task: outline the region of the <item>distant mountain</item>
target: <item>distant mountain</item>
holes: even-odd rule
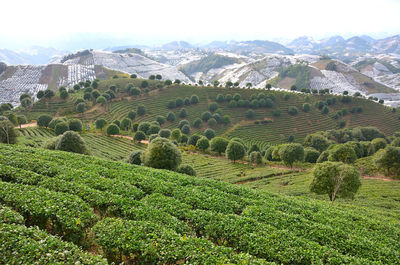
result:
[[[375,39],[367,35],[363,35],[359,37],[361,38],[368,42],[368,43],[372,43],[376,40]]]
[[[253,53],[260,53],[265,54],[265,53],[288,54],[292,54],[294,51],[276,42],[267,41],[263,40],[255,40],[251,41],[242,41],[238,42],[234,41],[224,42],[213,42],[202,47],[213,50],[220,50],[238,53],[244,54]]]
[[[31,47],[17,51],[13,51],[5,49],[0,49],[0,61],[4,62],[9,65],[17,65],[24,64],[39,65],[46,64],[50,62],[53,57],[60,56],[66,53],[66,51],[62,51],[51,48],[46,48],[38,46],[33,46]]]
[[[287,47],[291,48],[293,51],[303,53],[312,53],[314,49],[315,49],[318,47],[318,43],[311,37],[307,36],[303,36],[294,40],[287,45]]]
[[[161,48],[165,50],[173,50],[190,49],[194,47],[189,43],[184,41],[175,41],[162,45],[162,47]]]
[[[105,51],[109,51],[113,52],[123,50],[134,48],[137,49],[145,49],[150,47],[143,45],[125,45],[123,46],[114,46],[103,49]]]
[[[374,43],[374,47],[382,53],[395,53],[400,54],[400,34],[395,36],[394,36],[380,40],[379,40]]]

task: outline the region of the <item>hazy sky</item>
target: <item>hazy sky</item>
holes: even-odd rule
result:
[[[156,45],[174,40],[184,40],[193,43],[203,43],[215,40],[252,40],[257,39],[286,40],[305,35],[312,36],[316,39],[339,34],[345,37],[366,34],[380,38],[400,33],[400,0],[276,0],[272,1],[252,0],[237,1],[233,0],[158,0],[132,1],[115,0],[111,1],[73,0],[3,0],[1,6],[0,48],[18,48],[34,45],[51,46],[62,48],[79,44],[83,45],[112,45],[143,44]]]

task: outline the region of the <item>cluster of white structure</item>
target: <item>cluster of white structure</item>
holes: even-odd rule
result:
[[[61,76],[60,77],[58,82],[58,86],[63,86],[71,88],[76,84],[80,82],[83,82],[87,80],[93,81],[96,77],[94,61],[92,56],[90,56],[85,60],[80,60],[80,58],[75,58],[67,61],[63,64],[68,66],[68,70],[67,77]]]
[[[24,93],[28,93],[35,96],[38,91],[47,89],[48,84],[39,84],[39,80],[42,75],[42,71],[44,70],[45,66],[24,66],[21,65],[17,66],[13,66],[17,68],[14,74],[10,77],[1,81],[0,82],[0,104],[5,103],[10,103],[15,106],[19,105],[19,97]]]

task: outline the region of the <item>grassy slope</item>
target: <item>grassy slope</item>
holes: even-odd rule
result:
[[[249,143],[257,142],[261,145],[268,143],[276,144],[287,141],[290,135],[295,136],[295,141],[301,142],[307,134],[318,131],[338,128],[338,121],[330,118],[336,111],[344,108],[348,110],[355,106],[362,106],[363,112],[359,114],[348,114],[345,119],[349,128],[360,126],[376,126],[385,133],[389,135],[400,129],[399,113],[392,113],[389,108],[368,100],[353,98],[353,102],[344,104],[338,101],[334,106],[330,106],[330,111],[329,115],[323,115],[314,105],[317,101],[326,99],[332,96],[310,95],[310,103],[312,107],[310,113],[301,112],[302,105],[306,102],[306,95],[289,93],[290,97],[286,102],[283,98],[287,93],[273,91],[269,92],[263,91],[267,94],[275,95],[275,103],[273,108],[262,108],[254,109],[256,113],[255,120],[271,119],[272,123],[261,125],[255,125],[253,120],[245,119],[245,113],[248,108],[229,108],[227,102],[218,103],[223,114],[228,114],[232,119],[232,126],[226,126],[218,125],[215,129],[217,134],[232,137],[239,136]],[[161,89],[157,89],[138,97],[131,97],[124,93],[118,93],[116,98],[106,108],[99,106],[90,107],[83,115],[75,115],[73,102],[76,98],[84,96],[82,91],[71,95],[69,100],[65,101],[55,97],[54,99],[41,101],[35,104],[28,116],[33,119],[37,118],[42,113],[76,116],[90,123],[99,118],[105,118],[108,122],[126,117],[130,110],[135,110],[139,104],[144,104],[147,110],[146,115],[137,117],[135,122],[146,121],[154,121],[158,115],[166,116],[169,111],[173,111],[177,117],[176,122],[168,122],[162,127],[175,129],[180,119],[178,115],[180,108],[169,110],[166,103],[179,97],[184,98],[196,94],[201,99],[199,104],[184,107],[188,113],[187,119],[191,122],[200,117],[203,112],[207,111],[207,107],[210,102],[214,102],[217,94],[229,94],[240,93],[243,99],[249,99],[251,95],[261,92],[260,90],[238,89],[227,90],[222,88],[186,86],[172,86]],[[141,80],[119,78],[100,82],[100,90],[104,91],[111,85],[116,85],[122,91],[128,83],[140,84]],[[296,106],[300,111],[296,116],[290,116],[287,112],[288,106]],[[280,108],[283,114],[279,117],[274,117],[272,111],[276,108]],[[200,130],[207,128],[205,122]],[[151,86],[157,82],[150,82]],[[196,131],[193,127],[192,133]]]
[[[301,171],[275,167],[274,165],[268,166],[263,165],[255,166],[247,164],[239,163],[234,164],[223,157],[215,157],[210,155],[185,151],[182,154],[182,164],[190,165],[194,167],[198,176],[241,185],[252,188],[294,196],[304,196],[321,200],[328,200],[327,196],[318,196],[309,192],[309,186],[312,180],[312,176],[309,170],[302,172]],[[363,206],[385,211],[389,210],[400,214],[400,181],[389,182],[381,180],[363,179],[361,188],[354,201],[339,199],[337,203],[347,203],[359,206]],[[124,138],[119,138],[109,137],[101,134],[87,133],[81,133],[82,136],[90,148],[92,155],[102,158],[120,161],[124,161],[131,151],[138,149],[143,150],[146,148],[146,144],[138,144]],[[20,130],[19,144],[40,147],[42,143],[54,136],[54,132],[50,129],[38,128],[25,128]]]
[[[165,215],[124,215],[126,209],[116,204],[113,211],[121,218],[145,221],[150,224],[157,223],[181,237],[197,239],[200,234],[212,244],[222,245],[239,253],[249,253],[259,258],[280,263],[295,264],[308,264],[312,262],[328,264],[332,263],[369,264],[376,260],[385,263],[393,263],[399,255],[398,240],[400,225],[398,216],[389,214],[385,215],[366,208],[359,209],[346,205],[331,206],[327,203],[257,192],[199,178],[186,177],[171,172],[131,166],[99,159],[67,153],[0,145],[0,156],[11,158],[4,161],[16,168],[35,171],[40,174],[43,181],[32,185],[43,186],[44,191],[50,188],[55,196],[61,196],[65,193],[71,193],[77,196],[65,197],[64,202],[79,197],[89,206],[97,203],[96,197],[87,196],[92,193],[116,196],[124,191],[109,186],[106,194],[101,186],[80,174],[87,173],[93,178],[106,179],[117,182],[124,181],[125,185],[131,185],[139,189],[147,188],[142,198],[126,197],[125,203],[137,201],[137,205],[143,205],[138,210],[150,210],[152,206],[158,208]],[[52,178],[68,180],[68,185],[51,187],[47,185]],[[18,189],[25,185],[18,185],[0,182],[0,192],[8,193],[7,187]],[[102,253],[99,247],[103,242],[92,239],[97,248],[92,248],[93,253]],[[124,255],[130,256],[128,240],[126,246],[123,242],[117,247],[127,251]],[[8,205],[14,206],[9,202],[21,200],[10,193],[6,200]],[[21,182],[23,178],[6,178],[7,182]],[[165,218],[170,218],[176,216],[175,223],[165,222]],[[158,241],[161,248],[172,241]],[[58,211],[58,218],[63,215],[64,208]],[[73,217],[74,212],[70,211],[66,219]],[[146,255],[144,251],[130,257]],[[101,234],[100,238],[107,239],[108,234]],[[39,209],[45,205],[37,204],[34,209]],[[65,172],[69,172],[75,176],[71,179]],[[32,186],[26,186],[26,190],[37,189]],[[137,243],[145,242],[139,236]],[[159,201],[157,192],[163,194]],[[106,227],[109,234],[113,227]],[[50,198],[46,205],[54,203]],[[181,192],[170,192],[177,188]],[[192,226],[186,227],[184,220]],[[163,232],[155,230],[156,235]],[[73,189],[75,184],[80,190]],[[95,220],[100,224],[105,221]],[[190,258],[197,258],[198,253]],[[181,232],[188,228],[189,232]],[[100,229],[94,233],[102,233]]]

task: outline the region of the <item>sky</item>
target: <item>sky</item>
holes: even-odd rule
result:
[[[289,0],[247,0],[243,1],[231,0],[161,0],[131,1],[117,0],[110,1],[92,0],[2,0],[1,7],[0,48],[17,49],[34,45],[64,49],[93,48],[134,44],[141,45],[157,45],[176,40],[183,40],[192,43],[206,43],[216,40],[253,40],[258,39],[284,42],[305,35],[318,39],[335,35],[347,37],[364,34],[379,38],[400,34],[400,0]]]

